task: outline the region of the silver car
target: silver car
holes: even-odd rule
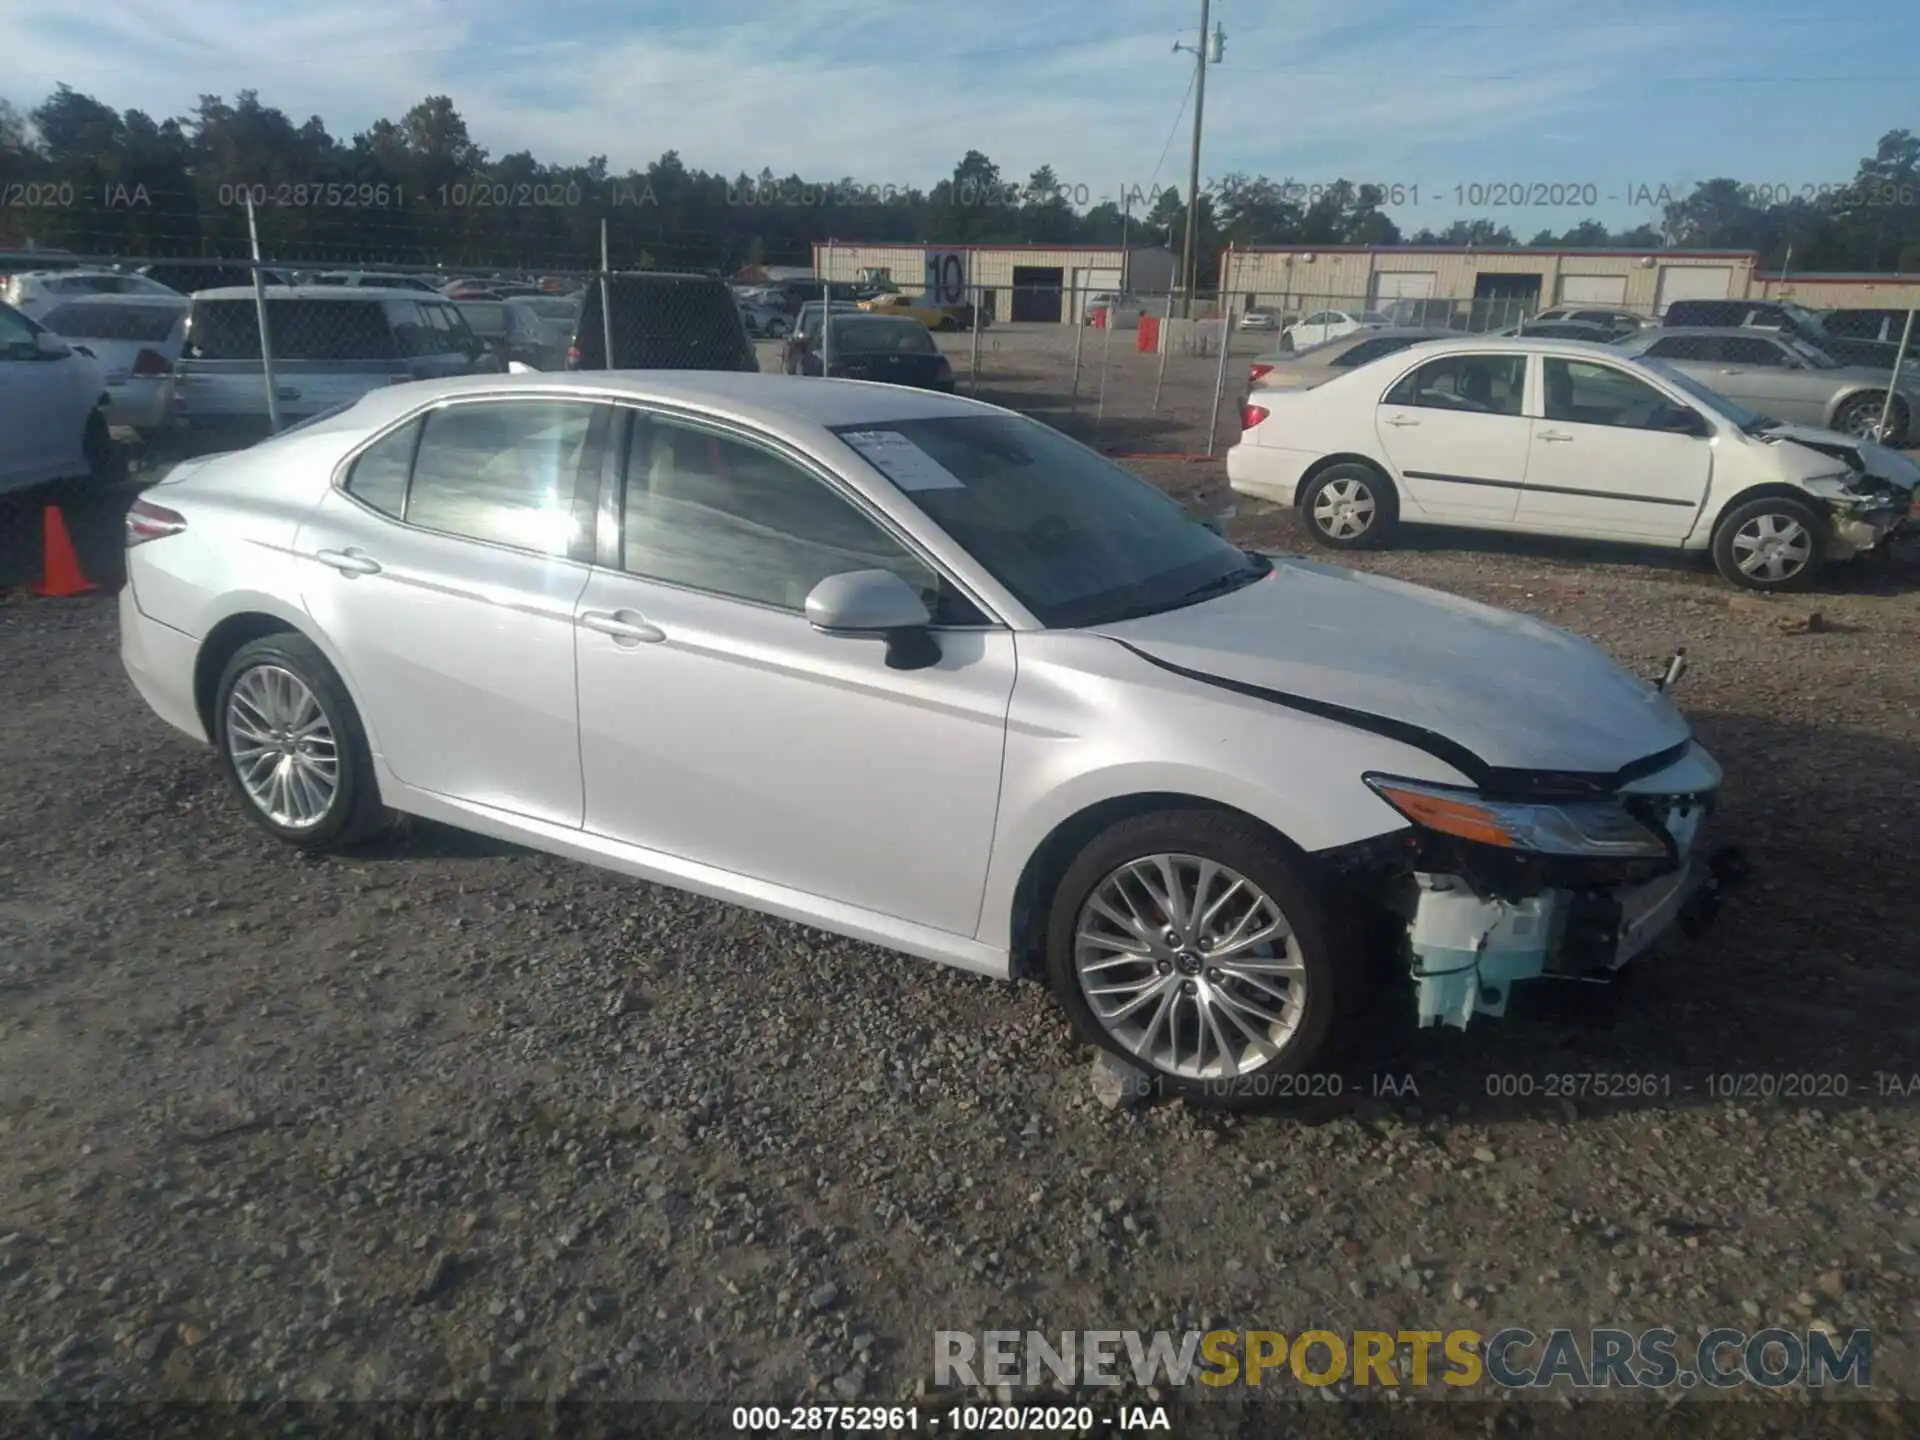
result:
[[[1885,436],[1879,432],[1892,375],[1890,371],[1843,365],[1802,338],[1783,331],[1660,326],[1619,341],[1615,347],[1628,354],[1662,360],[1746,408],[1777,420],[1818,427],[1896,445],[1915,435],[1914,418],[1920,411],[1920,377],[1901,372]]]
[[[1395,327],[1358,331],[1324,343],[1296,351],[1279,351],[1262,355],[1249,362],[1248,383],[1249,391],[1309,389],[1359,366],[1428,340],[1458,338],[1458,332],[1431,328]]]
[[[1155,488],[1040,422],[967,399],[893,386],[722,371],[479,377],[391,388],[250,449],[179,465],[130,508],[120,641],[126,671],[157,715],[213,749],[240,806],[258,827],[291,846],[327,852],[373,835],[390,811],[423,816],[994,977],[1045,980],[1084,1041],[1124,1059],[1169,1094],[1240,1107],[1281,1101],[1361,1035],[1376,974],[1360,936],[1398,931],[1406,1010],[1429,1024],[1501,1015],[1517,982],[1611,975],[1712,895],[1703,831],[1722,775],[1666,692],[1548,624],[1395,581],[1238,549]]]

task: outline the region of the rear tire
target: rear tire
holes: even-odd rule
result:
[[[88,415],[83,436],[83,454],[87,464],[89,481],[96,487],[112,487],[124,483],[128,474],[128,464],[125,451],[113,437],[103,411],[97,407]]]
[[[1356,462],[1335,464],[1317,474],[1301,493],[1299,505],[1303,525],[1314,542],[1337,551],[1380,547],[1389,540],[1398,522],[1397,492],[1392,481],[1372,466]]]
[[[305,851],[342,851],[383,827],[386,818],[375,782],[369,746],[354,707],[335,671],[313,643],[297,633],[267,635],[244,646],[228,661],[217,689],[213,716],[214,742],[229,782],[250,820],[277,840]]]
[[[1120,821],[1093,840],[1071,864],[1052,897],[1045,956],[1049,983],[1080,1038],[1146,1073],[1154,1090],[1202,1109],[1258,1110],[1335,1099],[1346,1082],[1335,1069],[1356,1033],[1363,976],[1346,926],[1292,856],[1257,826],[1239,816],[1205,810],[1160,811]],[[1194,918],[1168,915],[1168,900]],[[1270,938],[1248,947],[1244,938],[1265,932]],[[1129,921],[1124,929],[1108,918],[1116,913]]]
[[[1769,593],[1797,592],[1810,588],[1822,565],[1827,522],[1806,502],[1785,495],[1765,496],[1738,506],[1724,516],[1715,530],[1711,552],[1717,570],[1725,579],[1742,588]]]
[[[1848,400],[1835,415],[1833,429],[1857,438],[1875,439],[1886,397],[1883,392],[1857,395]],[[1909,422],[1908,406],[1896,395],[1888,421],[1888,434],[1880,443],[1897,446],[1906,433]]]

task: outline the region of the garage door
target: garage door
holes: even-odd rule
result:
[[[1428,299],[1435,295],[1437,288],[1437,272],[1385,272],[1376,274],[1373,279],[1373,297],[1376,302],[1395,299]]]
[[[1683,299],[1731,299],[1734,270],[1730,267],[1676,266],[1661,269],[1659,277],[1655,312],[1663,314],[1670,302]]]
[[[1618,306],[1624,305],[1626,300],[1627,276],[1563,274],[1559,281],[1557,301],[1561,304],[1588,304]]]
[[[1122,272],[1119,268],[1089,268],[1076,268],[1072,273],[1072,282],[1083,316],[1090,310],[1092,297],[1103,294],[1112,294],[1120,292]]]

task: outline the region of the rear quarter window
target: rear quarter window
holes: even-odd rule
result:
[[[269,300],[267,310],[275,359],[328,361],[385,360],[397,358],[394,336],[378,301],[288,300]],[[261,360],[256,302],[236,299],[196,302],[193,308],[184,355],[190,360]]]

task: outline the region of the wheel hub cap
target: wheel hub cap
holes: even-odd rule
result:
[[[227,748],[236,773],[249,800],[268,818],[289,829],[307,829],[319,824],[331,811],[339,785],[337,745],[330,721],[310,689],[291,671],[276,665],[261,665],[245,672],[233,687],[226,713]]]
[[[1243,875],[1215,862],[1191,855],[1163,854],[1128,862],[1100,881],[1084,905],[1076,925],[1075,968],[1082,993],[1100,1026],[1127,1051],[1159,1071],[1190,1079],[1228,1079],[1248,1074],[1270,1063],[1290,1042],[1303,1014],[1307,980],[1298,942],[1277,904]]]

